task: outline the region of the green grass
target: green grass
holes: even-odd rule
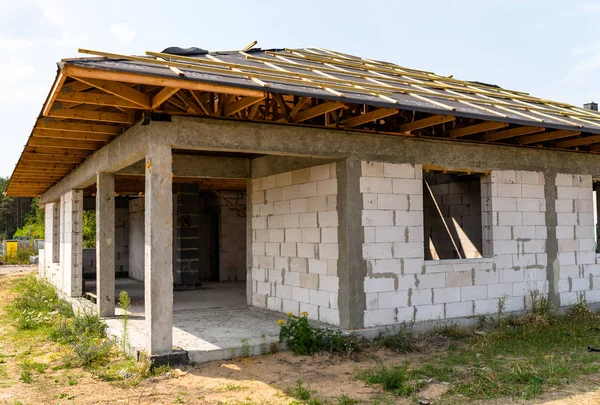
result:
[[[551,317],[543,310],[519,319],[511,318],[501,322],[483,336],[447,328],[442,334],[450,337],[452,342],[448,349],[420,359],[418,367],[412,367],[407,364],[401,367],[385,367],[359,372],[357,377],[369,383],[381,385],[386,391],[403,396],[410,396],[417,392],[420,382],[431,378],[450,383],[448,396],[459,396],[471,400],[489,399],[503,397],[530,399],[537,397],[551,388],[557,388],[574,381],[583,375],[598,373],[600,369],[600,354],[586,351],[589,345],[600,349],[600,316],[590,313],[585,305],[577,305],[570,316]]]

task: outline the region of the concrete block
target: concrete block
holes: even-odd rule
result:
[[[302,242],[305,243],[317,243],[321,242],[321,230],[318,228],[301,228],[302,236]]]
[[[575,239],[575,227],[573,226],[556,226],[556,235],[557,239]]]
[[[298,243],[297,246],[298,253],[298,257],[305,258],[312,258],[312,259],[316,258],[316,252],[317,244],[313,243]]]
[[[479,271],[475,271],[475,285],[480,285],[497,284],[499,281],[498,271],[481,270],[477,270]]]
[[[423,227],[417,226],[410,226],[405,228],[408,230],[408,241],[411,242],[423,242],[424,238],[424,231]]]
[[[444,318],[444,304],[436,304],[434,305],[425,305],[416,307],[415,321],[421,321],[441,319]]]
[[[377,210],[378,208],[378,198],[379,194],[373,193],[363,193],[363,209],[366,210]]]
[[[300,226],[299,221],[299,214],[287,214],[282,216],[282,226],[285,228],[297,228]]]
[[[311,173],[310,168],[306,168],[304,169],[296,170],[292,172],[292,183],[295,184],[300,184],[307,183],[311,181]]]
[[[555,180],[556,184],[556,186],[564,186],[569,187],[573,186],[573,175],[571,174],[561,173],[557,173]]]
[[[473,301],[463,301],[465,302],[446,303],[446,318],[450,319],[451,318],[455,318],[471,316],[473,315]]]
[[[562,226],[573,226],[578,224],[578,214],[576,213],[559,213],[556,218],[557,220],[557,225]]]
[[[585,225],[594,226],[595,224],[594,219],[594,215],[593,213],[579,212],[578,215],[578,225]],[[582,200],[577,200],[580,201]]]
[[[326,211],[324,212],[319,212],[318,215],[318,226],[321,227],[337,227],[338,225],[338,215],[337,211]]]
[[[514,170],[507,170],[505,171],[492,171],[490,181],[493,183],[498,183],[509,184],[516,183],[516,174]]]
[[[362,210],[362,226],[393,226],[394,222],[393,219],[394,211],[370,210]]]
[[[419,242],[405,242],[400,242],[393,244],[393,258],[423,258],[423,244]]]
[[[296,258],[291,257],[293,258],[290,258],[290,271],[293,272],[306,273],[308,268],[308,262],[307,258],[300,257]],[[286,282],[287,280],[287,276],[286,276]]]
[[[263,204],[265,201],[265,191],[260,190],[258,191],[253,191],[252,195],[251,200],[253,204]]]
[[[271,189],[267,189],[266,191],[265,200],[269,202],[275,202],[280,201],[283,199],[282,188],[273,188]]]
[[[394,243],[363,243],[363,259],[389,259],[393,258],[392,249]]]
[[[299,186],[297,185],[290,185],[282,188],[282,199],[286,201],[289,200],[293,200],[299,198]]]
[[[269,256],[280,256],[280,243],[275,243],[269,242],[265,244],[266,255]]]
[[[575,237],[579,239],[592,238],[596,237],[595,236],[594,226],[590,225],[578,225],[576,226],[575,227]]]
[[[262,181],[262,188],[263,190],[267,190],[272,189],[277,187],[276,175],[271,175],[273,176],[268,176],[263,178]]]
[[[387,292],[394,291],[394,278],[380,278],[366,277],[364,283],[365,293],[372,293]]]
[[[365,311],[364,318],[365,327],[372,327],[377,326],[392,325],[398,323],[397,321],[396,312],[394,308],[388,308],[390,309],[385,309],[369,310]]]
[[[497,185],[498,195],[500,197],[522,197],[522,189],[521,184],[499,184]]]
[[[336,309],[321,307],[320,306],[319,313],[319,321],[329,324],[334,325],[339,325],[339,311]]]
[[[578,193],[578,187],[565,187],[557,186],[557,199],[561,200],[565,199],[575,199],[579,198]]]
[[[479,285],[475,286],[465,286],[461,287],[461,296],[464,299],[475,300],[486,299],[488,298],[487,293],[487,285]]]
[[[545,213],[541,212],[523,212],[522,216],[523,220],[523,224],[524,226],[533,225],[541,225],[541,226],[545,225]]]
[[[268,229],[268,242],[284,242],[284,230],[282,229]]]
[[[252,228],[255,229],[266,229],[267,227],[267,217],[253,217],[252,220]]]
[[[393,179],[393,193],[396,194],[423,195],[423,181],[419,179]]]
[[[486,300],[475,300],[474,315],[478,315],[497,314],[499,306],[499,299],[488,299]]]
[[[490,299],[501,298],[506,296],[507,298],[512,296],[513,287],[512,283],[504,283],[500,284],[490,284],[487,286],[488,290],[488,298]]]
[[[309,259],[308,262],[308,272],[313,274],[326,275],[328,274],[328,267],[327,260],[325,259]]]
[[[392,187],[392,179],[388,178],[368,177],[360,177],[360,192],[363,193],[391,194],[393,190]]]
[[[400,259],[377,259],[369,262],[372,263],[372,272],[377,274],[378,273],[391,273],[400,274],[401,270],[401,263]]]
[[[401,260],[404,264],[404,273],[407,274],[419,274],[422,272],[422,268],[424,264],[424,261],[422,257],[420,258],[405,258]]]
[[[407,195],[395,194],[378,194],[377,203],[377,208],[380,210],[386,209],[401,210],[407,210],[409,206]]]
[[[338,231],[337,227],[324,227],[326,228],[321,228],[321,241],[324,243],[338,243]]]
[[[517,211],[526,212],[545,212],[545,200],[536,198],[517,198]]]
[[[472,271],[452,271],[447,273],[446,274],[446,287],[456,287],[471,286],[473,283]]]
[[[321,195],[323,196],[319,196],[313,197],[308,198],[308,212],[312,212],[327,211],[327,196]]]
[[[521,226],[517,225],[512,227],[513,231],[513,239],[517,240],[520,239],[535,239],[535,226],[532,225],[528,226]]]
[[[328,276],[323,275],[319,276],[319,289],[333,293],[338,293],[339,287],[339,281],[338,277],[334,276]],[[393,287],[393,282],[392,285]]]
[[[406,227],[385,226],[376,226],[375,229],[375,242],[379,243],[382,242],[404,242],[407,237]]]
[[[411,305],[416,306],[428,305],[433,304],[434,294],[431,288],[423,289],[413,289],[411,294],[409,293],[410,297]]]
[[[288,258],[286,257],[274,257],[274,272],[273,270],[274,275],[273,277],[269,276],[269,280],[272,281],[276,281],[280,283],[282,282],[281,270],[288,271],[289,271],[289,267]]]
[[[555,209],[557,213],[571,213],[575,212],[575,201],[577,201],[578,200],[570,199],[557,199],[555,203]]]
[[[378,308],[380,309],[395,308],[406,307],[408,304],[408,291],[399,291],[378,293]]]
[[[523,246],[522,252],[526,254],[531,253],[545,253],[546,251],[546,240],[532,240],[530,241],[526,241],[522,242],[522,246]]]
[[[595,248],[595,239],[591,238],[583,238],[577,240],[578,244],[578,248],[573,250],[584,251],[593,251]]]
[[[543,173],[531,171],[516,171],[516,182],[518,183],[530,185],[544,185],[544,180]]]
[[[384,162],[373,162],[361,161],[361,172],[362,176],[367,177],[384,177]]]
[[[311,181],[317,181],[330,179],[331,175],[330,165],[321,165],[319,166],[311,167],[310,169]]]
[[[593,201],[588,199],[583,199],[581,200],[577,199],[579,200],[574,200],[575,210],[576,212],[583,213],[592,213],[594,212],[594,208]]]
[[[274,269],[274,257],[272,256],[259,256],[258,265],[260,268],[265,269]]]
[[[498,256],[499,255],[516,254],[518,251],[518,242],[510,240],[509,241],[505,240],[496,240],[493,244],[494,255]]]
[[[506,226],[497,226],[493,227],[493,237],[490,239],[497,240],[511,240],[513,239],[512,226],[508,225],[504,225]]]
[[[367,293],[366,296],[366,310],[373,310],[378,309],[378,293]]]
[[[321,259],[333,259],[337,260],[339,256],[339,248],[337,243],[332,243],[328,244],[326,243],[322,243],[318,245],[318,251],[320,260]]]
[[[268,226],[269,229],[276,229],[283,228],[283,216],[281,215],[272,215],[267,218]]]
[[[285,284],[291,286],[299,286],[300,282],[299,281],[299,275],[305,271],[300,270],[294,271],[293,267],[298,267],[302,265],[302,260],[306,263],[306,259],[297,259],[291,258],[290,261],[290,272],[285,274]]]
[[[284,241],[289,243],[290,242],[302,242],[302,231],[299,227],[298,229],[285,229],[284,231],[285,239]]]
[[[516,202],[517,204],[517,198],[513,197],[495,197],[492,201],[494,211],[503,212],[513,212],[517,211],[516,206],[517,208]]]
[[[308,274],[300,273],[299,277],[300,287],[310,289],[317,289],[319,285],[319,275],[317,274]]]
[[[498,221],[498,225],[522,225],[523,221],[521,212],[498,212],[497,217]]]
[[[364,228],[363,226],[364,238],[364,242],[367,243],[374,243],[375,241],[375,231],[376,227],[369,227],[365,226]]]
[[[299,226],[302,228],[316,227],[318,226],[317,219],[317,213],[300,213],[299,216]]]
[[[397,178],[416,179],[415,172],[415,168],[410,164],[400,164],[384,163],[384,177]]]
[[[257,178],[259,179],[252,179],[252,190],[254,191],[258,191],[262,190],[262,178]]]
[[[317,182],[311,182],[307,183],[299,184],[298,192],[298,196],[301,198],[313,197],[318,195],[317,186]]]
[[[321,180],[317,182],[317,194],[320,196],[325,196],[330,195],[337,194],[337,179],[329,179],[327,180]]]
[[[297,316],[300,312],[300,304],[301,303],[286,299],[282,299],[282,312],[287,313],[292,313]],[[254,298],[253,296],[253,300],[254,302]]]
[[[326,291],[309,290],[310,303],[321,307],[325,307],[328,308],[330,304],[330,293]]]
[[[309,289],[295,286],[292,286],[292,300],[298,302],[310,303]]]
[[[434,288],[434,304],[442,303],[457,302],[461,301],[461,291],[460,287],[453,287],[449,288]]]
[[[303,198],[304,199],[295,199],[290,201],[290,213],[305,213],[308,211],[307,206],[307,199]]]
[[[433,274],[421,274],[416,276],[419,282],[419,288],[441,288],[446,287],[446,273],[437,273]]]
[[[292,172],[284,172],[286,173],[277,174],[276,177],[276,186],[278,187],[282,187],[291,185],[293,176],[292,177]]]

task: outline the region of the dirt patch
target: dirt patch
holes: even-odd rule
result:
[[[0,265],[0,277],[10,274],[26,273],[30,273],[36,271],[37,271],[38,267],[37,265]]]

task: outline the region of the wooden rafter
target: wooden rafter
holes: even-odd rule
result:
[[[545,128],[541,127],[531,126],[525,126],[489,133],[484,135],[483,138],[484,141],[495,141],[512,138],[519,136],[531,134],[545,131]]]
[[[92,150],[97,150],[104,145],[104,142],[79,141],[64,139],[42,138],[33,137],[29,140],[28,144],[32,146],[39,146],[59,148],[70,149]]]
[[[121,108],[139,108],[139,105],[136,104],[119,97],[109,94],[105,94],[94,92],[72,92],[60,91],[55,100],[67,103],[90,104],[100,106],[109,106]]]
[[[538,134],[526,136],[521,137],[516,140],[517,144],[522,145],[532,144],[537,143],[564,138],[576,136],[580,134],[580,131],[566,130],[555,130],[557,131],[546,132]]]
[[[151,102],[151,107],[149,107],[153,110],[157,108],[170,98],[181,89],[179,88],[166,87],[162,89],[157,93],[157,94],[153,96]]]
[[[581,138],[559,141],[555,143],[555,147],[560,148],[565,148],[581,146],[589,145],[595,143],[600,142],[600,135],[595,135],[593,136],[589,136]]]
[[[31,146],[27,145],[24,150],[24,153],[31,153],[50,154],[70,156],[74,156],[85,157],[89,156],[92,152],[83,150],[58,150],[55,148],[50,148]]]
[[[449,131],[449,136],[452,138],[457,138],[475,134],[488,131],[507,127],[510,124],[501,122],[485,122],[476,124],[454,129]]]
[[[150,107],[150,99],[148,95],[132,88],[124,83],[108,79],[100,79],[88,76],[84,76],[80,77],[76,75],[70,75],[75,79],[113,95],[121,98],[148,110]],[[63,69],[69,70],[66,65]]]
[[[60,139],[68,139],[81,140],[94,141],[107,142],[114,138],[114,135],[102,134],[85,132],[67,131],[59,131],[55,130],[39,129],[35,128],[32,132],[33,137],[53,138]]]
[[[388,108],[380,108],[361,115],[350,118],[342,121],[341,123],[344,127],[349,128],[361,125],[370,122],[378,120],[398,113],[398,109]]]
[[[96,111],[92,111],[77,109],[54,108],[48,112],[48,116],[52,118],[73,119],[88,121],[104,122],[122,124],[131,124],[135,123],[133,114],[116,113],[112,112]]]
[[[266,98],[264,97],[244,97],[228,105],[224,108],[223,115],[228,116],[232,115],[242,110],[262,101]]]
[[[66,76],[61,72],[59,72],[54,84],[50,92],[50,95],[44,106],[42,114],[47,117],[49,111],[52,109],[55,100],[60,90],[66,79]]]
[[[33,161],[52,162],[75,163],[80,163],[82,159],[80,157],[72,156],[53,155],[45,154],[23,153],[21,159],[24,161]]]
[[[304,110],[289,118],[289,122],[295,123],[299,123],[308,120],[317,116],[322,115],[335,110],[346,107],[345,104],[338,102],[325,102],[318,105]]]
[[[452,116],[444,115],[436,115],[429,117],[403,124],[398,127],[399,132],[409,132],[422,129],[433,126],[448,122],[456,121],[456,117]]]

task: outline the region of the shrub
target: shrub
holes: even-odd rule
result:
[[[575,318],[584,318],[584,319],[589,317],[593,314],[589,308],[586,300],[582,300],[577,303],[571,307],[570,311],[570,315]]]
[[[323,346],[323,331],[310,325],[307,318],[307,313],[302,313],[299,317],[288,312],[286,320],[279,320],[280,327],[279,342],[286,342],[291,351],[296,355],[308,355],[316,353],[322,350]]]
[[[99,316],[94,314],[85,313],[83,314],[79,314],[75,317],[62,320],[54,327],[50,333],[50,338],[55,341],[63,343],[75,343],[84,336],[90,338],[101,339],[106,337],[106,333],[107,325],[101,320]]]
[[[390,334],[389,331],[381,332],[376,340],[389,349],[397,353],[408,353],[416,350],[417,339],[411,327],[403,325],[397,330]]]
[[[76,358],[75,365],[83,367],[87,367],[99,364],[105,364],[108,360],[115,344],[111,339],[104,339],[83,335],[73,344],[74,353]]]

